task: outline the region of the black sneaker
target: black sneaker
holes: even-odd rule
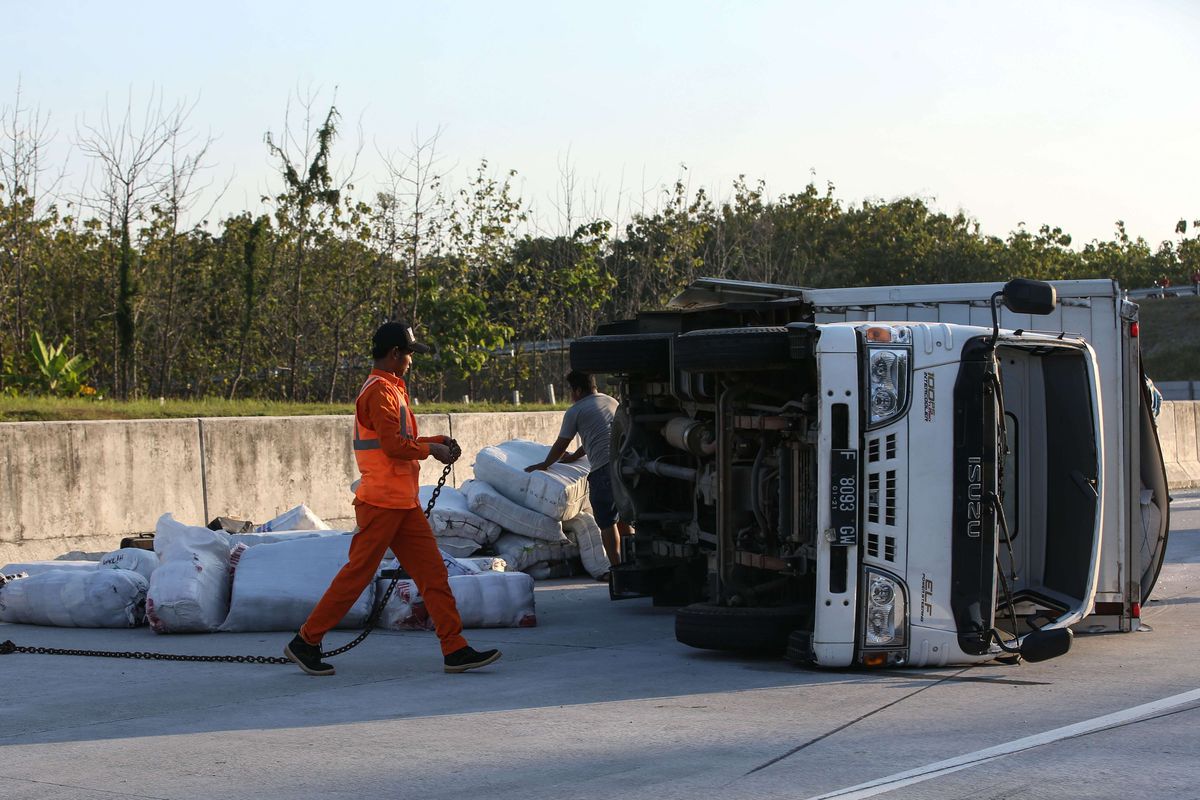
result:
[[[305,673],[315,676],[324,676],[336,674],[333,666],[321,661],[321,649],[319,645],[312,645],[303,640],[301,636],[297,634],[293,639],[284,649],[284,655],[299,666]]]
[[[444,657],[444,672],[449,673],[459,673],[486,666],[498,660],[501,656],[500,651],[495,649],[479,652],[469,646],[465,646]]]

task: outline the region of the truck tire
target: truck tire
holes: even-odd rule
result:
[[[748,371],[788,367],[792,362],[787,328],[771,326],[705,330],[691,332],[678,337],[675,344],[675,368],[693,372],[721,372]]]
[[[782,653],[786,650],[790,633],[805,624],[807,618],[803,608],[796,606],[746,608],[721,606],[705,603],[698,603],[679,609],[676,614],[676,638],[682,644],[701,649],[771,653]]]
[[[786,648],[785,657],[791,663],[802,666],[811,666],[814,662],[812,643],[812,632],[808,630],[796,629],[789,636]]]
[[[613,374],[639,374],[643,373],[664,374],[670,370],[670,341],[673,334],[624,334],[616,335],[582,337],[573,341],[570,347],[570,360],[572,369],[588,373]]]

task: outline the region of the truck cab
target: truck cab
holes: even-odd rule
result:
[[[678,296],[669,308],[605,327],[572,345],[573,368],[607,374],[620,399],[610,467],[622,516],[637,527],[609,586],[613,599],[651,595],[657,604],[678,605],[676,635],[686,645],[719,649],[786,650],[790,658],[824,667],[965,664],[1023,652],[1031,660],[1066,652],[1070,628],[1131,629],[1156,575],[1166,537],[1165,475],[1151,422],[1145,449],[1141,413],[1111,415],[1105,403],[1141,408],[1126,375],[1109,376],[1117,388],[1105,393],[1105,360],[1081,333],[1053,329],[1058,304],[1029,305],[1031,283],[821,290],[703,279]],[[1133,475],[1110,454],[1136,446],[1141,457],[1135,492],[1127,486]],[[1148,496],[1156,515],[1120,507]],[[1067,287],[1096,293],[1103,287]],[[1137,421],[1137,436],[1123,423]]]

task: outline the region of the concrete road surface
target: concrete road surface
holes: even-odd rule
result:
[[[537,593],[539,628],[468,632],[474,646],[503,648],[505,658],[487,671],[445,676],[432,633],[380,633],[337,661],[337,676],[313,679],[290,667],[142,662],[22,655],[0,656],[0,800],[391,798],[693,798],[707,794],[724,798],[1200,798],[1200,492],[1176,497],[1168,564],[1144,617],[1153,632],[1079,637],[1069,656],[1041,664],[934,670],[810,671],[774,659],[737,657],[691,650],[674,642],[672,613],[640,600],[611,604],[602,585],[577,580],[542,583]],[[164,637],[139,631],[75,630],[0,625],[0,638],[27,645],[184,652],[278,654],[289,636],[257,634]],[[327,645],[347,641],[352,633],[331,634]]]

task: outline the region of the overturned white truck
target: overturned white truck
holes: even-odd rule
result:
[[[637,527],[609,584],[613,599],[651,595],[657,605],[678,605],[676,635],[685,644],[703,648],[784,651],[794,660],[830,667],[966,664],[1021,654],[1031,661],[1063,654],[1075,631],[1134,630],[1162,565],[1169,525],[1166,476],[1140,363],[1137,309],[1111,280],[907,286],[822,290],[701,278],[663,309],[607,325],[571,345],[572,368],[606,375],[619,394],[611,468],[620,512]]]

